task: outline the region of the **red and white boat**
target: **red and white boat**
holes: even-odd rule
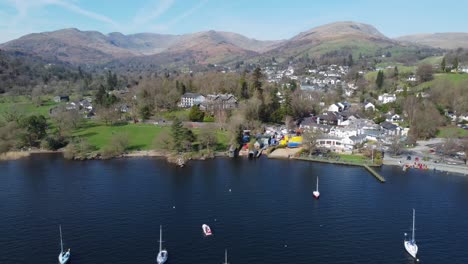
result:
[[[317,190],[313,191],[313,196],[317,199],[319,199],[320,195],[320,193],[318,187],[318,182],[319,180],[317,175],[317,184],[316,189]]]
[[[212,234],[212,232],[209,226],[205,224],[202,225],[202,229],[203,231],[205,236],[211,236]]]

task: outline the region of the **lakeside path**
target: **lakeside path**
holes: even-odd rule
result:
[[[420,161],[420,163],[427,165],[428,170],[433,170],[442,171],[461,174],[467,176],[468,174],[468,166],[466,165],[452,165],[439,163],[435,163],[431,161]],[[388,155],[385,155],[383,162],[384,165],[397,166],[401,168],[406,164],[410,164],[410,165],[414,164],[414,161],[408,161],[403,157],[395,158]],[[416,168],[410,168],[413,169],[418,169]]]

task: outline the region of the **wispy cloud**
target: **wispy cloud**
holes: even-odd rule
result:
[[[84,9],[73,3],[69,1],[63,0],[36,0],[32,1],[24,0],[8,0],[9,3],[17,10],[17,14],[11,22],[11,26],[15,26],[20,23],[24,20],[28,18],[29,12],[32,9],[39,8],[52,5],[61,7],[67,10],[80,15],[93,19],[97,21],[103,22],[108,24],[115,28],[119,27],[118,23],[114,21],[110,18],[106,16]]]
[[[207,0],[203,0],[198,3],[198,4],[181,14],[172,19],[166,23],[158,24],[155,25],[151,27],[151,30],[158,31],[166,31],[172,26],[180,22],[186,18],[190,16],[205,5],[209,1]]]
[[[155,20],[161,16],[165,13],[171,8],[175,1],[173,0],[162,0],[158,1],[154,1],[150,5],[140,9],[136,14],[133,20],[133,25],[131,25],[135,27],[138,26],[145,25]]]

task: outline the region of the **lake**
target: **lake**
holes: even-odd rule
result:
[[[314,163],[304,161],[270,160],[264,157],[258,160],[236,159],[220,159],[190,162],[183,168],[173,166],[160,159],[142,158],[101,161],[66,161],[59,155],[34,155],[24,160],[0,162],[0,264],[35,263],[56,263],[60,247],[58,225],[62,225],[64,248],[71,248],[71,263],[155,263],[158,247],[159,225],[163,225],[163,245],[169,252],[169,263],[223,263],[225,247],[232,263],[414,263],[403,247],[404,232],[411,233],[412,209],[416,210],[416,235],[421,263],[468,263],[468,177],[437,172],[413,170],[403,173],[399,167],[384,167],[379,170],[388,182],[381,184],[363,168]],[[211,237],[203,237],[201,224],[209,224],[215,234]],[[319,175],[321,198],[317,201],[312,196]]]

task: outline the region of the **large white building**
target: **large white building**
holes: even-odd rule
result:
[[[379,102],[383,104],[392,103],[390,102],[395,102],[396,100],[396,95],[394,94],[390,94],[384,93],[384,94],[379,96],[378,99]]]
[[[203,95],[195,93],[184,93],[186,94],[182,95],[181,100],[178,107],[189,108],[195,105],[199,105],[203,103],[205,101],[205,97]]]

